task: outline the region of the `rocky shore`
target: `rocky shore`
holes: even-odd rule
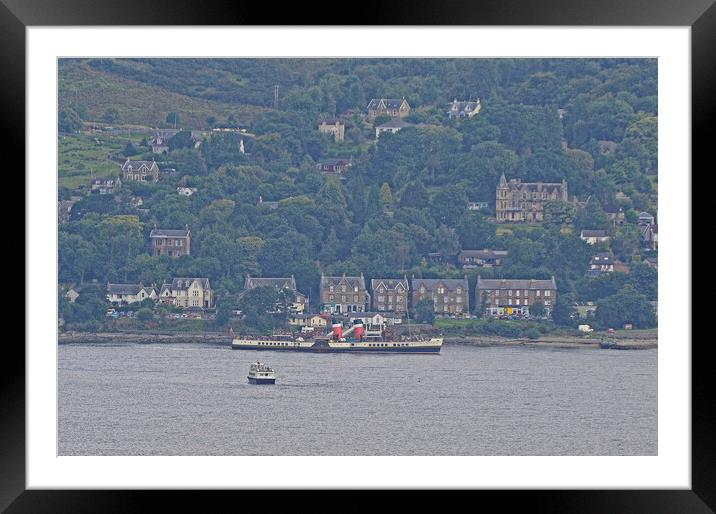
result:
[[[574,337],[542,337],[538,339],[531,339],[523,338],[513,339],[501,337],[479,336],[467,336],[455,337],[445,336],[444,344],[467,344],[482,347],[517,346],[545,347],[556,348],[576,348],[599,349],[604,347],[599,339]],[[658,339],[635,338],[631,339],[621,338],[608,346],[609,349],[628,350],[649,349],[658,348]]]
[[[181,333],[159,332],[155,333],[145,332],[123,332],[101,333],[77,332],[68,332],[64,333],[60,333],[58,340],[59,344],[105,343],[128,343],[145,344],[168,343],[203,343],[215,345],[230,345],[232,340],[231,336],[223,332],[187,332]]]
[[[146,344],[169,343],[204,343],[214,345],[231,345],[231,338],[228,334],[221,332],[176,333],[164,332],[151,333],[147,332],[122,332],[104,333],[68,332],[59,334],[59,344],[108,343],[125,343]],[[466,344],[481,347],[522,346],[560,348],[585,348],[600,349],[601,340],[593,337],[542,337],[534,340],[523,338],[514,339],[494,336],[445,336],[444,344]],[[658,348],[658,339],[637,337],[633,338],[622,338],[613,339],[609,348],[625,350]]]

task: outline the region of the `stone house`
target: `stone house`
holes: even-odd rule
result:
[[[159,182],[159,170],[158,166],[154,160],[150,161],[142,160],[133,160],[127,159],[122,166],[123,177],[125,181],[140,181],[145,182],[150,180],[153,182]]]
[[[481,109],[481,103],[479,98],[475,101],[459,101],[456,99],[453,100],[447,113],[449,118],[470,118],[477,114]]]
[[[395,312],[399,314],[403,314],[407,312],[408,306],[409,284],[406,276],[402,279],[394,279],[376,278],[371,280],[372,302],[371,306],[374,311],[383,312]]]
[[[385,132],[395,133],[407,127],[415,126],[414,124],[406,122],[400,119],[394,119],[375,127],[375,136],[377,141],[381,134]]]
[[[623,208],[616,205],[610,204],[603,205],[603,209],[613,226],[623,226],[626,221],[625,214]]]
[[[479,268],[488,268],[497,267],[502,266],[503,258],[508,255],[508,250],[500,250],[484,249],[482,250],[461,250],[457,257],[458,264],[464,268],[462,269]]]
[[[485,210],[489,208],[488,202],[480,201],[468,201],[468,204],[467,209],[471,211],[474,211]]]
[[[164,303],[169,303],[178,307],[187,308],[196,308],[209,309],[214,307],[213,291],[211,288],[208,278],[195,278],[174,278],[171,283],[166,283],[162,285],[158,298]]]
[[[328,323],[326,317],[315,314],[309,314],[295,313],[290,315],[288,321],[290,325],[303,327],[322,328],[327,327]]]
[[[523,182],[519,179],[512,179],[508,182],[503,172],[496,189],[496,219],[498,223],[513,222],[521,222],[530,223],[544,221],[544,207],[547,202],[554,201],[568,201],[567,183],[565,179],[560,183],[553,183],[539,182],[531,183]]]
[[[239,295],[239,299],[249,290],[259,287],[274,287],[276,290],[287,289],[291,290],[295,296],[295,300],[289,307],[290,311],[296,313],[304,313],[308,308],[308,297],[297,289],[295,278],[293,275],[286,278],[276,278],[252,277],[247,274],[243,291]]]
[[[466,276],[462,279],[430,279],[416,278],[412,276],[412,305],[415,306],[420,301],[426,298],[433,299],[435,312],[438,315],[459,317],[469,314],[469,293],[467,277]]]
[[[330,277],[322,274],[320,284],[320,296],[321,310],[336,314],[359,312],[365,312],[371,300],[371,296],[367,291],[363,274],[361,272],[360,276],[350,276]]]
[[[642,226],[654,224],[655,222],[655,217],[649,213],[645,211],[643,211],[638,214],[637,224]]]
[[[190,255],[191,251],[191,234],[187,225],[184,229],[158,229],[155,227],[150,233],[150,253],[155,256],[160,255],[167,255],[171,257],[179,257],[183,255]]]
[[[598,243],[609,242],[610,238],[608,234],[605,230],[595,230],[583,229],[580,234],[580,238],[588,244],[593,245]]]
[[[384,98],[378,99],[371,99],[367,107],[368,113],[367,119],[370,121],[374,120],[379,115],[384,114],[394,118],[402,118],[409,115],[411,108],[404,96],[402,99],[388,99]]]
[[[157,290],[153,287],[145,287],[142,283],[136,284],[117,284],[107,283],[107,298],[112,304],[119,305],[126,305],[137,302],[140,302],[148,298],[153,299],[157,299]]]
[[[345,123],[342,119],[332,118],[322,120],[318,127],[320,133],[333,135],[335,142],[343,142],[345,134]]]
[[[609,252],[601,252],[594,255],[590,261],[589,268],[587,272],[587,276],[597,276],[606,273],[614,272],[614,260]]]
[[[655,251],[658,250],[658,225],[654,223],[644,225],[640,226],[641,233],[642,237],[642,241],[645,249],[651,250]]]
[[[96,178],[91,181],[91,192],[97,192],[100,194],[113,194],[120,188],[121,184],[121,180],[118,178]]]
[[[338,175],[343,173],[352,166],[352,160],[349,158],[328,158],[320,161],[316,166],[321,173],[329,175]]]
[[[545,309],[545,316],[550,317],[557,299],[557,287],[554,275],[550,280],[530,279],[483,279],[478,275],[475,294],[476,309],[485,309],[487,314],[492,316],[511,315],[530,316],[529,307],[538,302],[542,303]]]
[[[643,259],[643,263],[647,266],[653,269],[658,270],[658,257],[645,257],[647,258]]]

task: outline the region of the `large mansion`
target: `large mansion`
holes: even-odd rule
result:
[[[523,222],[530,223],[544,220],[544,208],[546,203],[552,201],[568,201],[567,183],[565,179],[559,183],[536,182],[532,183],[523,182],[519,179],[511,179],[508,183],[503,172],[496,190],[496,219],[498,223],[511,222]]]

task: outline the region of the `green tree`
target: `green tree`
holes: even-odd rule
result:
[[[530,305],[529,308],[530,315],[539,318],[544,316],[546,311],[545,312],[545,307],[544,302],[538,301]]]
[[[137,319],[141,320],[142,321],[148,321],[153,319],[153,312],[151,309],[147,308],[142,308],[137,311]]]
[[[636,328],[650,328],[655,327],[657,323],[657,319],[652,306],[649,302],[646,296],[640,293],[631,285],[629,283],[616,294],[598,301],[595,316],[596,321],[604,328],[620,328],[629,322]]]
[[[434,302],[432,298],[424,298],[415,305],[415,318],[418,323],[432,324],[435,319],[435,309]]]
[[[108,107],[105,111],[102,117],[102,120],[107,123],[113,124],[117,124],[122,122],[122,118],[120,113],[117,108],[113,107]]]
[[[125,157],[129,157],[135,155],[140,152],[138,152],[138,151],[131,141],[128,141],[123,150],[123,154]]]
[[[194,140],[191,131],[186,130],[182,130],[170,138],[167,143],[171,151],[183,148],[192,148],[194,145]]]
[[[556,324],[565,326],[576,327],[577,323],[577,312],[574,307],[575,299],[574,295],[570,294],[560,294],[552,311],[552,319]]]
[[[82,123],[80,118],[76,111],[70,108],[60,110],[58,114],[58,128],[60,132],[74,133],[79,131],[82,127]]]
[[[172,126],[172,127],[176,128],[181,125],[180,124],[180,117],[178,113],[176,112],[171,112],[167,115],[166,120],[167,124]]]

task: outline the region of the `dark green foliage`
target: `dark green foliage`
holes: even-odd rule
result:
[[[122,118],[117,108],[113,107],[108,107],[105,111],[102,117],[102,120],[107,123],[113,124],[117,124],[122,122]]]
[[[641,294],[631,285],[627,285],[618,293],[603,299],[597,303],[597,309],[595,315],[595,319],[602,328],[621,328],[628,323],[632,323],[634,328],[651,328],[656,326],[657,320],[652,306],[645,295]]]
[[[169,139],[167,144],[171,150],[175,150],[183,148],[192,148],[194,145],[194,140],[191,131],[186,130],[182,130]]]
[[[79,114],[73,109],[67,108],[59,111],[58,116],[58,127],[60,132],[78,132],[82,128],[82,124]]]
[[[415,318],[418,323],[425,323],[432,324],[435,319],[435,309],[433,300],[430,298],[424,298],[417,303],[414,308],[415,312]]]
[[[153,313],[152,309],[148,308],[142,308],[137,311],[137,319],[141,320],[142,321],[147,321],[153,319]]]

